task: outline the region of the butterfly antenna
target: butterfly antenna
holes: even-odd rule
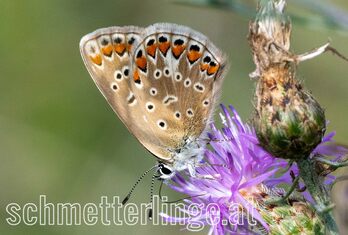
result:
[[[161,181],[159,189],[159,194],[158,192],[159,196],[159,197],[162,203],[162,196],[161,192],[162,192],[163,181]]]
[[[123,205],[125,205],[130,198],[133,192],[136,187],[142,180],[147,174],[155,168],[158,166],[156,165],[147,170],[140,176],[131,189],[125,198],[123,199],[122,204]]]
[[[153,205],[153,198],[154,184],[156,177],[157,177],[156,172],[155,172],[152,177],[150,189],[150,208],[148,213],[148,217],[151,221],[152,220],[153,210],[152,203]]]

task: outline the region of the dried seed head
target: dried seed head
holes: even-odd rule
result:
[[[308,91],[306,91],[296,79],[296,69],[297,63],[296,56],[289,52],[290,44],[291,24],[288,18],[284,13],[285,0],[278,1],[261,1],[260,9],[255,21],[251,23],[250,28],[249,41],[252,49],[256,70],[251,76],[258,78],[255,101],[256,110],[253,120],[257,135],[262,146],[274,156],[287,159],[297,159],[307,157],[320,142],[325,130],[326,124],[324,112],[320,105]]]
[[[288,60],[292,61],[291,55],[288,51],[290,47],[291,24],[290,19],[284,12],[285,4],[284,0],[277,1],[261,1],[260,4],[258,13],[254,22],[251,23],[249,27],[249,42],[253,52],[254,62],[256,65],[256,71],[250,76],[258,78],[263,71],[276,64],[284,67],[288,66]]]

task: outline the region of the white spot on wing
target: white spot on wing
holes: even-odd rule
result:
[[[152,87],[153,88],[150,88],[149,92],[151,96],[156,96],[158,92],[156,88]]]
[[[123,77],[125,78],[129,78],[130,70],[128,66],[123,66],[122,71]]]
[[[122,81],[123,79],[123,74],[120,70],[116,70],[114,73],[114,77],[116,81]]]
[[[177,97],[173,95],[169,95],[165,96],[162,102],[163,102],[163,104],[167,106],[170,105],[170,104],[178,101],[178,97]]]
[[[127,98],[127,103],[128,101],[129,106],[133,106],[136,105],[137,101],[136,98],[135,98],[133,93],[131,92],[130,92]]]
[[[153,75],[155,79],[160,79],[162,75],[162,71],[158,69],[156,69],[153,74]]]
[[[155,110],[155,105],[151,102],[147,102],[146,105],[145,105],[148,112],[154,112]]]
[[[204,92],[205,88],[204,85],[198,82],[194,84],[194,89],[198,92],[202,92],[200,93]]]
[[[188,117],[192,118],[194,116],[194,112],[193,112],[192,108],[188,108],[190,109],[187,109],[186,114]]]
[[[169,77],[171,76],[171,73],[169,67],[165,67],[163,71],[164,75],[164,76]]]
[[[174,116],[176,119],[180,119],[181,117],[181,113],[178,111],[177,110],[174,114]]]
[[[209,100],[207,99],[205,99],[202,103],[204,107],[207,107],[209,104]]]
[[[180,82],[182,79],[182,74],[179,72],[175,72],[174,79],[176,82]]]
[[[157,124],[160,129],[165,130],[167,129],[167,124],[165,120],[161,119],[157,121]]]
[[[115,83],[111,83],[111,86],[110,86],[113,91],[116,92],[118,89],[118,85]]]
[[[186,78],[184,82],[184,86],[187,88],[191,86],[191,80],[188,78]]]

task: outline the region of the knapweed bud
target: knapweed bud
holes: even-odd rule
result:
[[[267,203],[267,202],[281,198],[286,193],[282,188],[270,188],[262,184],[259,188],[259,194],[253,194],[250,201],[247,199],[253,206],[257,208],[261,216],[265,220],[269,227],[268,231],[263,231],[262,226],[255,226],[255,233],[260,234],[281,235],[285,234],[300,235],[325,235],[325,229],[323,224],[309,203],[304,200],[304,198],[298,195],[292,196],[282,204],[273,203]]]
[[[277,157],[289,159],[297,159],[309,156],[313,149],[320,143],[325,131],[325,119],[324,112],[318,103],[309,92],[305,91],[296,79],[294,73],[288,68],[281,68],[275,66],[270,68],[262,74],[257,84],[256,97],[256,111],[253,120],[254,125],[259,140],[262,146],[273,155]]]
[[[283,11],[286,2],[281,1],[268,1],[260,6],[259,12],[255,21],[251,23],[250,28],[249,40],[253,53],[254,61],[256,65],[256,71],[251,75],[258,79],[256,90],[255,104],[256,110],[253,118],[253,122],[260,144],[269,152],[276,157],[288,159],[298,159],[308,157],[314,148],[320,143],[326,128],[326,124],[324,112],[320,105],[309,92],[305,90],[296,78],[296,69],[297,63],[296,56],[289,52],[290,45],[291,25],[290,21]]]

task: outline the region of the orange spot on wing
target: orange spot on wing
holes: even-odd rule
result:
[[[134,71],[133,78],[135,82],[140,80],[140,77],[137,69]]]
[[[93,62],[94,63],[98,65],[101,65],[102,63],[102,59],[100,55],[101,54],[97,54],[97,55],[93,57],[94,56],[90,56],[90,58]]]
[[[113,50],[112,45],[109,45],[105,47],[102,47],[102,53],[107,56],[111,56]]]
[[[159,46],[159,50],[165,55],[167,52],[170,46],[170,43],[168,42],[162,42],[164,43],[160,43]]]
[[[196,51],[192,50],[188,52],[187,56],[189,61],[192,63],[199,59],[200,58],[202,54]]]
[[[174,46],[172,49],[172,52],[176,59],[177,58],[182,54],[182,53],[185,49],[186,47],[183,45],[176,45],[178,46]]]
[[[210,75],[211,75],[217,72],[219,68],[219,65],[214,65],[216,66],[209,66],[208,71],[207,69],[207,74]]]
[[[123,55],[124,51],[125,53],[126,45],[122,43],[120,43],[115,45],[114,44],[114,49],[117,54],[122,55]]]
[[[152,45],[147,47],[146,50],[149,55],[154,58],[155,56],[157,45],[155,44]]]
[[[200,69],[201,67],[201,71],[204,71],[208,69],[209,67],[209,65],[207,64],[203,64],[202,62]]]
[[[143,56],[141,57],[136,59],[136,64],[139,68],[145,72],[146,72],[147,65],[147,61],[145,57]]]

